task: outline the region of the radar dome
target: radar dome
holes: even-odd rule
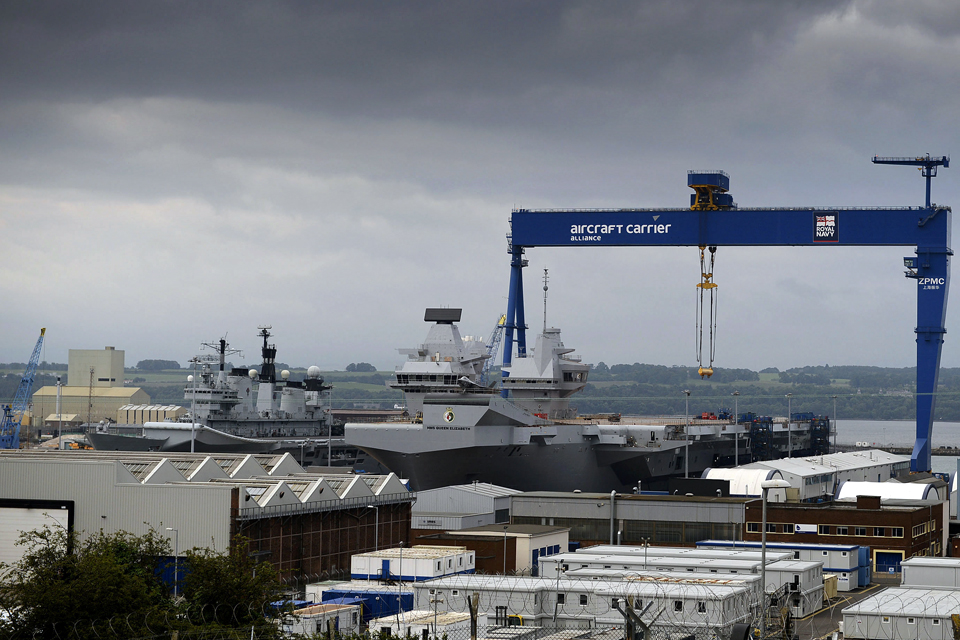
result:
[[[248,373],[249,377],[252,379],[256,379],[258,376],[258,371],[255,369],[250,369]]]
[[[192,383],[194,379],[194,376],[192,375],[188,375],[187,377],[187,381]]]
[[[307,376],[312,379],[316,379],[320,377],[321,371],[318,366],[310,366],[307,371]]]
[[[290,376],[290,371],[285,369],[281,371],[281,378],[284,380],[288,380]]]

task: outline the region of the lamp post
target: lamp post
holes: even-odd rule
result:
[[[174,598],[177,599],[178,595],[179,569],[179,552],[178,529],[170,527],[166,527],[166,530],[174,532],[175,542],[175,564],[174,587]]]
[[[56,403],[58,423],[58,449],[63,450],[62,433],[62,424],[61,401],[61,377],[57,375],[57,398]]]
[[[787,393],[786,397],[788,400],[787,430],[788,432],[788,458],[792,457],[792,437],[791,422],[792,416],[791,407],[792,393]]]
[[[405,623],[404,616],[404,610],[402,605],[403,599],[402,582],[402,551],[404,542],[400,540],[399,547],[398,576],[398,609],[399,619],[401,623]]]
[[[832,396],[834,408],[833,415],[833,427],[834,445],[833,449],[835,454],[837,451],[837,443],[836,445],[837,437],[837,412],[836,408],[837,394]]]
[[[739,435],[738,430],[739,424],[738,401],[740,393],[738,390],[732,393],[735,399],[734,425],[735,441],[735,467],[739,466],[738,459],[738,437]]]
[[[782,479],[772,479],[761,482],[762,496],[762,525],[761,550],[761,640],[765,639],[766,625],[767,605],[766,582],[765,578],[766,568],[766,548],[767,526],[767,509],[768,493],[769,489],[786,488],[790,486],[789,482]]]
[[[503,555],[503,575],[506,576],[506,569],[507,547],[507,533],[508,527],[506,524],[503,528],[504,532]]]
[[[196,412],[197,375],[197,366],[200,361],[200,357],[196,356],[190,359],[194,366],[194,374],[187,379],[193,383],[193,387],[191,407],[191,431],[190,452],[195,453],[195,430],[197,417]]]
[[[685,436],[684,473],[684,477],[688,479],[689,465],[689,402],[690,390],[684,390],[685,398]]]
[[[375,510],[375,551],[379,550],[378,549],[378,544],[379,522],[379,507],[374,505],[368,505],[367,508]]]
[[[437,604],[445,601],[440,597],[439,591],[435,590],[435,597],[430,600],[431,603],[434,604],[434,638],[438,638],[437,629]]]

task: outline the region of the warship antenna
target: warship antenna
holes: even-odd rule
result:
[[[201,350],[204,348],[208,348],[217,352],[219,356],[219,369],[221,372],[225,370],[226,355],[233,355],[237,354],[243,357],[242,351],[237,349],[230,349],[225,335],[216,342],[205,342],[201,343]]]
[[[548,269],[544,267],[543,282],[543,303],[544,307],[543,316],[543,333],[547,332],[546,331],[547,325],[546,321],[547,305],[548,279]]]

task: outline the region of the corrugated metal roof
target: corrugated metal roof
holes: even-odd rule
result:
[[[445,488],[450,489],[470,492],[491,497],[504,497],[518,494],[523,492],[510,488],[488,483],[476,482],[471,484],[453,485]]]
[[[799,458],[785,458],[774,460],[760,461],[741,466],[745,468],[765,468],[776,469],[803,477],[807,476],[898,464],[909,463],[910,457],[887,453],[880,450],[866,450],[862,451],[829,454]]]
[[[362,557],[392,559],[394,558],[425,559],[430,559],[445,558],[460,553],[464,553],[467,551],[466,547],[446,546],[419,545],[408,548],[398,548],[382,549],[377,551],[358,554],[354,554],[354,557]]]
[[[360,605],[334,604],[317,604],[294,610],[292,614],[303,616],[314,615],[341,610],[346,610],[355,609]]]
[[[470,613],[450,612],[427,610],[412,610],[404,613],[402,621],[406,625],[428,624],[433,625],[435,621],[438,626],[459,623],[470,620]],[[376,619],[372,619],[369,624],[372,628],[395,622],[399,619],[395,614]]]
[[[182,411],[187,412],[186,408],[179,405],[163,405],[141,404],[126,404],[121,406],[118,410],[123,411]]]
[[[635,581],[627,583],[619,577],[611,580],[578,580],[574,581],[559,579],[560,590],[574,590],[596,593],[610,593],[623,596],[625,584],[629,584],[631,594],[661,597],[680,596],[693,593],[702,594],[705,588],[709,589],[712,585],[692,582]],[[558,578],[501,576],[495,575],[461,574],[454,576],[437,578],[430,581],[428,587],[440,589],[454,588],[463,590],[478,589],[489,589],[507,592],[528,593],[547,589],[552,592],[557,590]],[[715,585],[719,593],[746,592],[753,588],[745,581],[742,585],[730,584],[721,584]]]

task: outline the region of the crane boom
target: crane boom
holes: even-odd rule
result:
[[[26,370],[20,381],[13,404],[3,406],[2,422],[0,422],[0,449],[19,449],[20,441],[19,437],[21,422],[28,403],[38,364],[45,332],[45,328],[42,328],[39,337],[27,366]]]
[[[949,156],[937,156],[931,157],[929,153],[924,156],[912,157],[886,157],[874,156],[872,162],[878,164],[917,166],[920,170],[922,175],[926,180],[926,208],[931,208],[931,178],[937,176],[937,166],[949,167]]]
[[[502,339],[504,327],[506,320],[506,314],[502,314],[496,324],[490,340],[486,346],[486,353],[489,357],[485,360],[481,374],[481,384],[485,386],[488,384],[489,375],[495,359]]]

